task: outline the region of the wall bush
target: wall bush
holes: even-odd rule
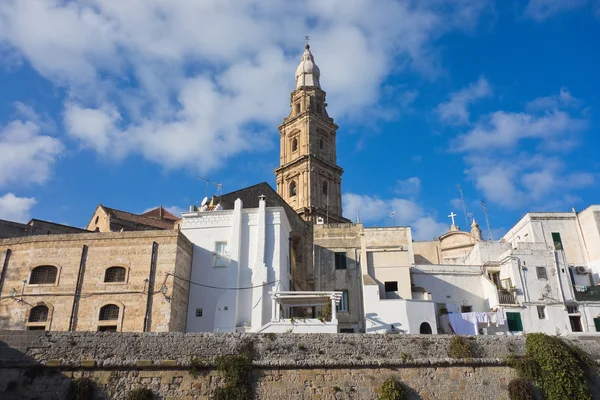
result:
[[[587,385],[586,372],[591,372],[587,363],[582,358],[581,353],[575,350],[568,344],[559,338],[539,333],[527,334],[526,341],[526,353],[537,366],[529,369],[535,375],[533,380],[546,400],[561,400],[566,399],[591,400],[592,396]]]
[[[463,336],[456,335],[451,338],[448,351],[448,355],[452,358],[457,359],[466,359],[475,357],[475,350],[473,341]]]
[[[380,389],[379,400],[406,400],[408,397],[408,388],[401,382],[395,377],[390,377],[383,383]]]
[[[154,399],[154,395],[153,391],[147,388],[139,388],[131,391],[126,395],[125,400],[152,400]]]
[[[70,382],[66,397],[67,400],[86,400],[93,399],[94,393],[94,383],[92,379],[85,377],[81,377],[83,378],[76,379]]]
[[[534,400],[533,392],[534,394],[532,381],[525,379],[518,378],[510,381],[508,389],[509,391],[509,396],[510,400]]]
[[[253,398],[252,379],[252,362],[254,355],[254,346],[252,341],[247,341],[241,347],[236,355],[220,357],[216,359],[217,369],[223,376],[224,382],[222,386],[215,390],[214,397],[215,400],[247,400]]]

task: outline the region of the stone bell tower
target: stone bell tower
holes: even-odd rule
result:
[[[320,87],[320,73],[307,43],[300,63],[295,73],[296,83],[295,89],[291,94],[291,112],[278,128],[280,132],[280,166],[275,170],[278,194],[305,220],[316,223],[318,217],[322,217],[326,223],[350,222],[342,216],[341,177],[343,169],[336,164],[336,132],[338,127],[327,113],[326,93]]]

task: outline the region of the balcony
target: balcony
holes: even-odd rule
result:
[[[503,304],[507,305],[518,304],[516,298],[515,292],[504,290],[498,290],[498,296],[499,304]]]
[[[600,286],[575,286],[575,299],[578,301],[600,301]]]

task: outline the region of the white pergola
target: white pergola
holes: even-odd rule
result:
[[[332,310],[331,321],[337,323],[337,318],[336,305],[339,304],[342,297],[342,292],[330,291],[277,291],[268,293],[272,295],[272,321],[276,322],[281,320],[280,309],[279,305],[284,306],[293,306],[297,307],[304,306],[321,306],[327,304],[327,302],[331,301]]]

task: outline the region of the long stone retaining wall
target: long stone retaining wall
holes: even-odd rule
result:
[[[523,355],[525,351],[524,337],[479,336],[472,338],[478,353],[475,359],[455,360],[448,357],[449,336],[436,335],[292,334],[257,334],[99,333],[87,332],[65,333],[41,333],[30,331],[0,331],[0,399],[64,399],[70,382],[79,377],[88,376],[96,382],[96,399],[121,399],[131,390],[140,387],[152,388],[156,399],[209,399],[222,380],[214,365],[214,357],[237,354],[243,343],[250,341],[254,344],[253,375],[255,397],[261,399],[377,399],[380,386],[389,376],[396,376],[411,388],[413,399],[508,399],[508,382],[516,376],[514,371],[505,365],[504,358],[510,354]],[[600,361],[600,345],[597,338],[570,340],[594,359]],[[202,365],[195,377],[190,374],[191,362]]]

